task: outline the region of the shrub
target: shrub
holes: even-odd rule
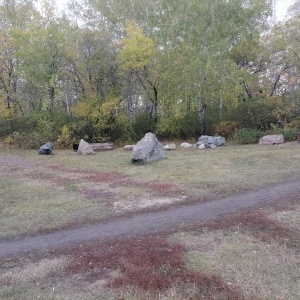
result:
[[[283,121],[287,116],[287,111],[282,99],[274,97],[272,97],[265,99],[258,99],[246,102],[243,102],[239,104],[236,110],[236,115],[237,121],[243,124],[243,127],[247,128],[251,128],[264,131],[270,130],[271,124],[275,124],[282,125]]]
[[[159,138],[172,140],[178,138],[186,140],[192,138],[194,138],[200,135],[201,131],[199,118],[198,118],[196,113],[192,112],[181,114],[176,116],[164,117],[160,119],[156,129],[156,133]]]
[[[283,129],[281,133],[282,133],[285,139],[285,141],[292,141],[296,140],[297,136],[297,130],[292,128],[286,128],[284,129]]]
[[[136,116],[132,123],[132,127],[135,134],[135,138],[138,140],[139,140],[144,137],[144,135],[148,132],[154,132],[155,128],[154,119],[150,119],[149,115],[145,113],[141,113],[137,115]]]
[[[235,130],[234,135],[234,140],[235,140],[242,144],[251,144],[258,143],[260,138],[265,135],[265,133],[259,130],[251,129],[244,129],[246,128],[242,129]]]
[[[214,134],[219,135],[226,138],[227,139],[233,136],[234,132],[238,129],[241,128],[241,124],[240,123],[236,121],[232,121],[228,120],[229,121],[222,121],[215,125],[214,128]]]
[[[14,132],[12,136],[13,141],[13,145],[23,149],[37,149],[42,145],[48,142],[54,141],[57,139],[56,138],[53,134],[49,133],[50,134],[46,134],[43,132],[38,131],[34,131],[32,132],[24,132],[18,133],[20,132]]]
[[[287,129],[293,129],[297,132],[300,132],[300,118],[295,118],[296,119],[292,119],[290,122],[286,122],[284,125],[284,128]]]
[[[284,137],[285,141],[292,141],[296,140],[297,134],[297,129],[292,127],[290,127],[287,125],[286,124],[283,128],[278,126],[278,125],[271,124],[271,129],[266,133],[271,134],[282,134]]]
[[[61,134],[58,137],[56,141],[56,147],[64,149],[65,148],[69,148],[76,140],[71,129],[66,125],[64,125],[61,130]]]

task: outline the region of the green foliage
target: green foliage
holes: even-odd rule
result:
[[[297,131],[300,131],[300,118],[294,118],[296,119],[292,119],[290,122],[286,122],[284,125],[285,128],[289,128],[294,129]]]
[[[57,139],[55,144],[56,148],[60,148],[64,149],[65,148],[69,148],[76,140],[74,136],[73,135],[72,129],[66,125],[64,125],[61,130],[61,132]]]
[[[282,124],[286,118],[287,114],[286,107],[282,99],[275,97],[270,97],[266,99],[260,99],[244,102],[239,104],[236,110],[236,115],[237,121],[241,123],[246,128],[251,128],[264,131],[271,129],[271,124]]]
[[[12,136],[13,140],[13,145],[23,149],[37,149],[45,143],[55,141],[56,137],[55,135],[47,133],[44,131],[34,131],[29,133],[25,132],[20,133],[18,132],[14,132]]]
[[[59,16],[55,14],[55,7],[47,0],[42,6],[42,14],[29,0],[19,1],[4,0],[0,4],[1,27],[0,40],[0,136],[4,137],[18,131],[18,143],[32,147],[45,141],[57,139],[57,147],[66,147],[74,140],[127,142],[142,138],[147,131],[156,132],[160,137],[187,139],[204,134],[219,134],[228,138],[241,123],[242,127],[265,131],[270,130],[272,123],[279,127],[299,116],[299,93],[297,75],[300,67],[299,54],[299,42],[295,37],[300,28],[299,18],[294,18],[267,31],[264,27],[271,12],[271,1],[245,0],[226,1],[172,0],[154,1],[136,0],[86,1],[81,15],[85,16],[86,26],[76,26],[74,20],[65,15]],[[208,106],[204,121],[200,125],[196,112],[204,102]],[[225,117],[224,110],[231,111],[231,117]],[[261,35],[262,30],[269,33]],[[279,99],[275,94],[284,96]],[[222,115],[219,111],[222,103]]]
[[[227,120],[228,121],[221,121],[217,124],[214,127],[214,133],[215,135],[219,135],[224,137],[227,139],[233,136],[234,132],[238,129],[241,128],[241,124],[239,123],[240,122]]]
[[[118,58],[120,62],[122,70],[136,70],[144,68],[146,66],[148,66],[153,58],[154,52],[154,44],[151,38],[145,36],[142,31],[135,22],[131,21],[127,21],[126,26],[126,38],[123,39],[123,46],[121,51],[119,54]]]
[[[272,124],[271,125],[271,129],[266,133],[271,134],[282,134],[284,137],[285,141],[292,141],[296,140],[297,136],[297,129],[292,127],[286,126],[284,124],[284,127],[279,127],[278,125]]]
[[[10,135],[12,138],[12,144],[20,148],[27,149],[38,149],[42,145],[48,142],[53,142],[57,139],[58,131],[56,127],[54,122],[50,119],[45,118],[41,117],[41,118],[32,122],[32,119],[19,119],[15,121],[15,131]]]
[[[190,112],[189,113],[181,114],[177,116],[171,116],[167,118],[161,118],[156,129],[156,133],[160,138],[165,139],[171,139],[178,138],[185,139],[195,138],[201,134],[200,122],[198,118],[196,113]]]
[[[103,102],[101,102],[94,98],[81,100],[72,110],[76,119],[76,124],[74,128],[74,138],[79,139],[85,137],[88,141],[95,142],[108,142],[110,141],[120,143],[128,141],[132,141],[134,137],[134,133],[128,116],[122,112],[119,103],[119,99],[115,98],[108,99]]]
[[[248,129],[244,128],[242,129],[237,129],[234,134],[234,140],[242,144],[251,144],[258,143],[260,138],[266,134],[262,131],[254,129]]]
[[[144,135],[148,132],[154,132],[155,130],[155,128],[154,119],[149,118],[149,115],[145,113],[139,113],[134,119],[132,123],[132,128],[134,132],[135,140],[139,140],[144,137]]]
[[[97,121],[94,126],[95,132],[94,131],[93,142],[105,142],[110,141],[119,142],[123,142],[127,140],[132,140],[133,132],[129,120],[128,116],[121,112],[120,111],[118,99],[110,99],[103,103],[100,108],[99,113],[97,117]]]

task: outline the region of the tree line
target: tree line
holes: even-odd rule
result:
[[[283,22],[277,23],[271,21],[273,12],[273,0],[153,0],[92,0],[70,1],[68,12],[58,14],[52,1],[45,1],[38,7],[35,0],[0,0],[0,137],[3,142],[29,148],[35,148],[48,141],[54,141],[58,147],[66,147],[82,138],[92,142],[113,142],[121,144],[138,141],[149,130],[166,140],[198,138],[201,134],[220,135],[231,138],[244,134],[257,137],[263,132],[283,132],[292,139],[300,128],[299,76],[300,60],[300,41],[298,35],[300,24],[299,0],[290,9],[290,18]]]

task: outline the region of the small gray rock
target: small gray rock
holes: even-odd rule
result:
[[[206,148],[205,144],[200,144],[196,146],[198,147],[196,148],[201,149],[205,149]]]
[[[123,148],[123,150],[128,151],[132,151],[135,145],[125,145]]]
[[[167,144],[162,148],[167,151],[170,150],[176,150],[176,144],[174,143],[169,143],[171,144]]]
[[[38,149],[38,154],[43,154],[47,155],[52,154],[53,147],[53,143],[47,143],[45,144]]]
[[[185,148],[191,148],[194,146],[191,144],[186,142],[182,142],[184,143],[181,143],[180,147],[183,148],[187,149]]]

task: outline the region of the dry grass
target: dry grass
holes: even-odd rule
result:
[[[146,236],[127,241],[118,241],[113,243],[80,245],[74,248],[63,249],[59,252],[49,253],[39,258],[8,260],[0,262],[0,299],[56,299],[96,300],[100,299],[121,300],[196,300],[200,299],[215,300],[235,299],[254,300],[296,300],[300,298],[300,241],[299,231],[295,230],[295,226],[299,226],[299,204],[295,205],[287,211],[268,209],[245,214],[240,214],[226,218],[221,221],[202,225],[195,225],[194,229],[177,233],[169,237],[157,236]],[[277,218],[288,213],[292,223]]]
[[[130,154],[120,149],[98,153],[92,156],[78,156],[74,152],[65,150],[55,150],[52,156],[40,156],[34,151],[9,149],[0,149],[0,212],[1,216],[0,227],[0,237],[31,233],[74,225],[79,223],[99,221],[116,214],[153,208],[158,208],[180,202],[193,201],[201,201],[221,198],[239,192],[282,181],[299,178],[300,146],[297,142],[276,146],[228,146],[213,150],[181,149],[167,153],[168,159],[142,166],[131,165]]]
[[[243,214],[230,217],[195,231],[179,233],[175,235],[175,240],[180,242],[188,248],[187,259],[190,268],[200,271],[218,273],[226,283],[241,290],[245,299],[264,299],[293,300],[300,299],[300,235],[299,230],[295,230],[295,224],[300,225],[298,217],[299,205],[292,210],[277,212],[270,211],[266,212],[258,211],[251,214]],[[282,221],[276,217],[287,214],[291,217],[292,222]]]
[[[169,237],[149,236],[128,241],[108,244],[89,244],[63,250],[59,253],[41,253],[37,256],[0,261],[0,300],[32,300],[36,299],[49,300],[195,300],[201,299],[212,300],[238,299],[253,300],[300,300],[300,206],[298,198],[293,205],[274,209],[270,208],[232,216],[205,225],[201,224]],[[181,150],[167,153],[168,160],[142,166],[133,166],[130,162],[130,154],[121,150],[99,153],[93,156],[80,157],[69,151],[55,151],[53,156],[39,156],[31,151],[10,150],[0,149],[0,237],[55,229],[78,223],[98,221],[124,211],[133,211],[147,207],[173,205],[174,201],[181,202],[192,200],[197,201],[220,198],[241,191],[252,189],[266,184],[299,178],[300,144],[293,143],[280,146],[230,146],[211,151]]]

